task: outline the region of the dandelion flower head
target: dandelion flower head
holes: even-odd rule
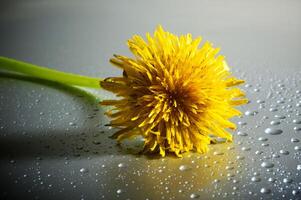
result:
[[[235,86],[244,82],[232,76],[223,56],[218,54],[220,48],[214,48],[210,42],[205,42],[200,48],[201,38],[192,38],[191,34],[183,35],[179,37],[171,33],[164,31],[162,27],[158,26],[153,35],[146,33],[146,40],[136,34],[127,42],[128,46],[135,58],[116,55],[109,61],[123,70],[123,76],[107,78],[100,83],[103,88],[116,94],[118,98],[113,100],[103,100],[101,104],[113,107],[105,113],[111,118],[110,126],[120,129],[112,136],[119,141],[134,136],[141,135],[145,138],[144,147],[144,152],[157,152],[164,156],[167,152],[174,153],[178,156],[187,151],[196,151],[202,153],[206,152],[213,136],[224,138],[228,141],[232,141],[232,136],[227,129],[235,129],[236,125],[228,120],[242,113],[233,107],[247,102],[242,91]]]

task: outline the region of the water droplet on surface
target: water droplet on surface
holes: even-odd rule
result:
[[[238,122],[237,123],[237,124],[243,126],[247,125],[247,123],[245,122],[240,121]]]
[[[73,122],[69,122],[70,127],[71,126],[75,126],[77,124]]]
[[[276,108],[270,108],[269,111],[271,112],[275,112],[279,110]]]
[[[285,155],[289,155],[289,151],[285,150],[280,150],[279,153]]]
[[[256,102],[260,104],[265,103],[265,101],[263,100],[257,100]]]
[[[221,181],[218,179],[214,179],[213,183],[219,183]]]
[[[240,182],[239,181],[235,179],[231,182],[236,183]]]
[[[232,166],[226,166],[225,169],[227,170],[231,170],[235,168]]]
[[[190,196],[191,199],[196,199],[200,197],[200,195],[196,193],[192,193]]]
[[[244,151],[250,151],[252,149],[249,147],[242,147],[241,150]]]
[[[245,113],[246,116],[253,116],[257,114],[258,112],[257,111],[253,111],[247,110]]]
[[[216,151],[212,154],[215,155],[223,155],[225,153]]]
[[[299,141],[299,139],[295,138],[291,138],[291,142],[294,143],[300,142]]]
[[[85,168],[81,168],[80,171],[82,173],[87,173],[88,171],[89,170]]]
[[[271,177],[268,179],[268,181],[273,183],[273,181],[274,183],[276,179]]]
[[[299,191],[297,190],[292,190],[292,193],[295,197],[295,195],[299,194]]]
[[[295,119],[293,121],[294,124],[301,124],[301,120]]]
[[[274,164],[269,162],[263,162],[262,164],[261,162],[261,167],[267,168],[271,168],[274,167]]]
[[[123,192],[123,190],[119,189],[115,192],[118,194],[124,193]]]
[[[267,143],[262,143],[261,146],[266,147],[270,145]]]
[[[271,189],[267,188],[261,188],[260,192],[263,194],[270,194],[271,193]]]
[[[301,170],[301,164],[299,165],[297,165],[297,170]]]
[[[297,131],[301,131],[301,127],[294,127],[294,130]]]
[[[293,180],[289,178],[284,178],[283,181],[283,183],[288,183],[288,184],[293,182]]]
[[[267,141],[268,139],[263,137],[259,137],[258,140],[261,141]]]
[[[119,162],[118,167],[121,168],[125,167],[125,164],[124,163],[120,163]]]
[[[191,169],[191,167],[186,165],[180,165],[179,168],[180,171],[186,171]]]
[[[266,128],[265,131],[266,134],[274,135],[278,135],[282,133],[283,131],[280,129],[270,128]]]
[[[259,150],[255,151],[256,156],[257,155],[260,155],[264,152],[262,151],[257,151]]]
[[[274,121],[274,120],[269,123],[272,125],[279,125],[281,123],[278,121]]]
[[[251,181],[254,182],[260,182],[261,180],[262,179],[256,176],[255,176],[251,178]]]
[[[280,119],[285,119],[286,117],[282,115],[276,115],[273,117]]]
[[[93,144],[97,145],[101,144],[101,142],[97,140],[93,140]]]
[[[239,136],[248,136],[248,134],[244,132],[238,131],[237,134]]]
[[[299,151],[301,151],[301,146],[296,146],[295,145],[294,150]]]
[[[238,160],[242,160],[246,157],[242,156],[237,156],[236,159]]]

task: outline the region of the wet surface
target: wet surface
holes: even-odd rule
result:
[[[34,79],[0,74],[0,147],[1,199],[193,199],[301,199],[301,73],[300,58],[293,56],[301,49],[300,38],[296,36],[301,32],[301,23],[295,21],[288,24],[286,29],[282,30],[271,21],[266,29],[255,23],[258,19],[250,16],[246,18],[254,30],[247,32],[243,29],[233,33],[238,37],[228,37],[227,27],[219,29],[224,35],[219,35],[214,26],[205,25],[204,30],[210,39],[225,41],[222,47],[228,50],[230,64],[236,76],[246,80],[247,84],[241,87],[246,93],[251,103],[239,108],[243,114],[240,118],[233,118],[239,128],[233,132],[234,142],[210,145],[210,150],[207,154],[187,153],[182,159],[170,155],[163,157],[137,154],[142,147],[143,139],[138,137],[133,141],[125,141],[121,146],[108,137],[116,131],[104,125],[109,121],[103,114],[105,110],[97,103],[103,98],[111,98],[110,94],[93,90],[83,90],[49,82],[42,82]],[[163,15],[161,20],[155,20],[135,28],[126,29],[125,33],[111,33],[118,38],[110,43],[102,41],[108,32],[101,28],[95,28],[93,19],[91,30],[100,34],[91,34],[91,38],[81,41],[88,33],[75,27],[80,26],[86,27],[91,17],[88,11],[98,16],[93,8],[93,4],[85,5],[82,11],[79,1],[70,9],[63,3],[45,3],[37,4],[33,3],[10,6],[9,9],[25,12],[4,15],[0,23],[9,28],[1,33],[7,39],[0,48],[1,54],[48,66],[74,66],[73,68],[63,67],[58,69],[78,73],[103,77],[120,73],[118,69],[101,67],[98,65],[109,66],[107,61],[114,52],[126,51],[119,46],[135,31],[140,32],[152,31],[156,23],[166,24],[175,30],[190,31],[182,22],[177,26],[173,25],[171,18]],[[268,16],[273,15],[280,25],[299,15],[292,7],[300,7],[300,3],[293,1],[284,6],[289,11],[277,12],[283,4],[277,1],[274,9],[266,11]],[[61,32],[49,36],[49,40],[40,40],[49,35],[43,32],[47,19],[50,27],[57,27]],[[73,34],[73,40],[78,42],[75,46],[82,49],[79,58],[71,43],[71,39],[65,40],[75,28],[78,32]],[[37,9],[34,5],[47,12],[39,18],[26,12]],[[102,50],[91,43],[93,39],[101,44],[109,45],[108,49]],[[250,39],[243,44],[248,50],[237,52],[244,40],[242,32]],[[22,42],[22,34],[13,33],[10,39],[9,33],[24,26],[24,35]],[[261,33],[272,37],[249,38],[253,33]],[[193,36],[201,33],[202,29],[192,25]],[[253,48],[256,41],[266,42],[263,48]],[[107,21],[115,21],[107,17],[99,22],[105,28]],[[236,7],[223,9],[219,3],[222,14],[226,10],[238,11]],[[61,42],[58,53],[52,40]],[[225,26],[241,26],[235,22],[225,22]],[[211,13],[216,3],[206,3]],[[134,13],[126,18],[133,24]],[[268,44],[284,47],[281,51]],[[62,27],[61,17],[66,21],[66,27]],[[8,45],[10,40],[14,44],[16,36],[18,44]],[[48,46],[49,50],[39,51],[42,47]],[[280,35],[290,35],[279,40]],[[114,7],[112,2],[105,7]],[[281,18],[286,13],[287,21]],[[117,10],[123,6],[115,4]],[[279,32],[271,34],[273,28]],[[75,14],[79,10],[85,14]],[[257,7],[249,3],[252,9]],[[109,12],[100,16],[109,16]],[[26,47],[31,47],[29,51],[25,51]],[[266,51],[267,57],[261,57]],[[231,5],[238,5],[234,0]],[[22,18],[22,13],[29,18]],[[242,17],[242,13],[235,14]],[[64,8],[67,12],[63,15]]]

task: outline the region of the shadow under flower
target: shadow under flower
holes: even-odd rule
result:
[[[108,121],[104,116],[104,111],[100,106],[98,97],[82,89],[75,87],[59,83],[21,75],[8,73],[0,72],[0,80],[10,79],[19,80],[16,82],[24,81],[33,83],[41,85],[45,86],[49,89],[53,89],[57,90],[63,95],[74,98],[75,103],[81,106],[79,116],[74,116],[84,123],[69,130],[65,127],[69,122],[61,122],[65,119],[57,120],[57,125],[51,127],[45,126],[40,126],[32,116],[36,114],[32,112],[40,112],[37,109],[21,114],[27,116],[25,121],[32,126],[16,127],[10,122],[17,120],[18,116],[16,105],[10,102],[10,96],[19,94],[11,94],[19,91],[11,91],[10,86],[1,91],[8,100],[2,104],[8,103],[7,108],[10,114],[8,117],[5,113],[0,114],[3,126],[0,130],[0,157],[12,159],[15,158],[38,157],[68,157],[89,156],[114,155],[127,154],[120,146],[116,145],[116,141],[109,138],[116,130],[103,126]],[[43,120],[48,121],[46,115]],[[56,108],[54,111],[58,110],[63,108]],[[28,91],[32,90],[29,86]],[[25,98],[21,96],[17,98]],[[12,124],[10,127],[8,124]]]

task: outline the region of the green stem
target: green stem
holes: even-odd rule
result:
[[[92,88],[100,88],[100,80],[99,78],[95,78],[78,75],[70,73],[63,72],[52,69],[31,64],[4,57],[0,57],[0,70],[4,69],[10,72],[14,72],[19,73],[33,77],[39,78],[41,79],[53,81],[66,84]]]

